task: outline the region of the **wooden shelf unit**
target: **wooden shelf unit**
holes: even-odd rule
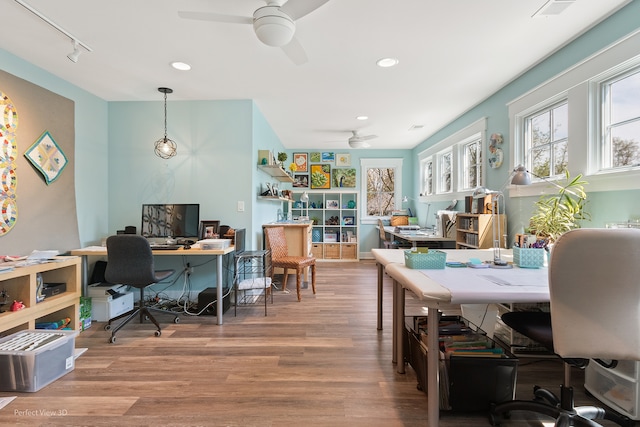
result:
[[[493,247],[493,218],[492,214],[484,214],[456,213],[456,249],[484,249]],[[506,215],[500,214],[501,228],[501,232],[504,236],[506,232]],[[504,239],[500,235],[501,247],[504,247]]]
[[[358,192],[354,190],[327,191],[310,190],[306,192],[309,197],[309,205],[315,207],[309,207],[308,211],[309,219],[317,219],[317,223],[313,225],[311,248],[311,252],[317,260],[329,260],[334,261],[339,260],[354,261],[359,259],[358,243],[359,239],[358,212]],[[294,198],[292,212],[293,218],[307,215],[307,210],[299,200],[304,191],[293,190]],[[327,202],[334,202],[336,207],[327,207]],[[327,241],[327,236],[335,236],[335,241]],[[345,222],[347,217],[350,223]]]
[[[0,273],[0,290],[7,291],[9,303],[1,308],[6,311],[0,313],[0,336],[7,336],[18,331],[28,329],[35,329],[36,322],[52,322],[67,318],[71,319],[70,327],[75,330],[79,330],[79,302],[81,294],[81,257],[71,256],[73,257],[58,257],[56,261],[24,267],[17,267],[11,271]],[[57,295],[49,297],[38,303],[36,301],[38,272],[42,275],[44,283],[66,283],[66,291]],[[9,311],[11,304],[14,300],[21,301],[26,307],[18,311],[13,312]]]

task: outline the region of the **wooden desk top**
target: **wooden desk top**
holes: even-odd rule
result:
[[[175,250],[154,250],[152,251],[154,255],[163,256],[161,255],[171,256],[180,255],[184,256],[193,255],[199,256],[212,255],[224,255],[235,251],[234,245],[223,249],[211,249],[205,250],[192,247],[189,249],[180,248]],[[84,248],[69,251],[71,255],[84,256],[103,256],[107,255],[107,251],[106,247],[100,246],[92,246]]]

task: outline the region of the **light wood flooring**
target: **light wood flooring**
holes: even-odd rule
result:
[[[89,348],[76,362],[75,370],[36,393],[0,393],[0,397],[18,396],[0,411],[0,425],[51,426],[246,426],[427,426],[427,396],[418,389],[414,372],[408,366],[406,375],[398,374],[391,360],[391,280],[385,278],[384,331],[376,330],[376,267],[372,260],[350,263],[318,263],[317,295],[304,288],[302,302],[297,302],[294,286],[291,293],[276,292],[265,318],[263,304],[239,308],[237,317],[233,317],[233,307],[225,314],[223,326],[217,326],[214,316],[182,316],[179,324],[163,323],[162,337],[153,336],[154,329],[150,324],[128,326],[119,332],[117,342],[109,345],[102,323],[95,323],[76,338],[76,347]],[[518,376],[518,398],[529,399],[534,383],[556,390],[562,379],[561,363],[554,359],[541,360],[521,360]],[[466,414],[442,412],[440,426],[489,426],[487,414]],[[574,378],[579,402],[598,402],[585,396],[579,373]],[[538,421],[514,421],[502,425],[542,426]]]

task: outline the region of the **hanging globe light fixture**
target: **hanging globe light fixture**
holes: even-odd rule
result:
[[[167,137],[167,94],[173,92],[173,90],[169,88],[162,87],[157,89],[159,92],[164,93],[164,137],[160,139],[155,142],[155,154],[160,157],[164,159],[168,159],[176,155],[177,151],[177,144],[172,140]]]

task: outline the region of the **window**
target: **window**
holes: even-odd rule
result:
[[[602,83],[602,119],[603,123],[602,148],[602,159],[601,166],[602,170],[640,166],[640,69],[636,69],[618,76]]]
[[[450,193],[452,190],[452,150],[450,149],[438,155],[440,176],[438,181],[440,193]]]
[[[527,163],[530,170],[536,175],[542,177],[550,177],[563,174],[567,167],[568,157],[567,149],[568,129],[568,104],[566,100],[561,103],[537,112],[525,119],[525,138]]]
[[[430,156],[430,158],[423,160],[421,169],[423,178],[422,183],[421,196],[433,195],[433,160]]]
[[[366,207],[361,211],[363,219],[373,220],[378,218],[391,216],[392,211],[399,208],[401,205],[402,190],[401,186],[402,174],[402,159],[361,159],[361,172],[362,176],[361,183],[363,187],[361,190],[362,198],[362,206]]]
[[[482,181],[482,152],[481,147],[482,139],[479,137],[474,137],[471,142],[462,143],[462,153],[461,157],[462,161],[462,183],[461,190],[471,190],[479,186]]]

